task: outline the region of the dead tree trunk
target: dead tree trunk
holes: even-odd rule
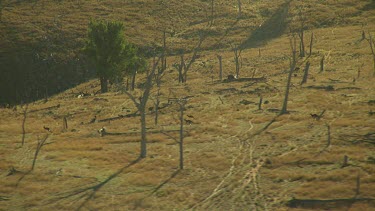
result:
[[[307,82],[308,75],[309,71],[310,63],[309,61],[305,63],[307,64],[305,65],[303,78],[301,82],[301,85]]]
[[[184,157],[183,148],[183,144],[184,134],[183,136],[184,130],[184,114],[185,106],[187,102],[184,98],[183,100],[179,100],[178,103],[180,107],[180,132],[179,143],[180,161],[180,169],[183,169],[184,167]]]
[[[219,61],[219,80],[222,81],[223,74],[222,65],[222,56],[221,55],[217,55],[217,57]]]
[[[309,52],[309,56],[313,55],[312,54],[313,42],[313,37],[314,35],[312,31],[310,41]]]
[[[155,108],[155,112],[154,123],[156,125],[158,125],[159,109],[160,101],[159,97],[160,95],[160,90],[158,90],[157,96],[156,100],[154,104]]]
[[[239,75],[241,63],[240,60],[242,50],[238,48],[240,47],[237,46],[233,48],[234,57],[236,68],[235,67],[236,73],[236,79],[239,79]]]
[[[325,56],[322,56],[322,57],[320,61],[320,73],[324,71],[324,64]]]
[[[187,99],[183,99],[185,98],[177,100],[180,107],[180,132],[179,143],[180,161],[180,169],[183,169],[184,167],[184,159],[183,148],[184,130],[184,116],[185,106],[187,102]]]
[[[105,77],[100,77],[101,92],[101,93],[105,93],[108,92],[108,79]]]
[[[23,110],[23,114],[22,129],[22,144],[21,144],[23,147],[25,140],[25,133],[26,133],[25,129],[25,125],[27,116],[28,105],[27,103]]]
[[[182,52],[182,55],[180,57],[180,63],[178,67],[179,81],[179,83],[183,83],[184,81],[183,75],[183,71],[185,64],[184,59],[184,55]]]
[[[145,158],[147,155],[147,144],[146,146],[147,141],[146,132],[147,134],[146,127],[146,111],[145,106],[142,102],[143,99],[141,98],[140,114],[141,116],[141,135],[140,152],[140,156],[141,158]]]
[[[132,75],[131,86],[131,88],[132,92],[135,88],[135,83],[136,79],[137,69],[138,68],[134,67]]]
[[[331,144],[331,128],[329,124],[326,124],[327,128],[327,143],[326,148],[328,148]]]
[[[163,48],[162,63],[162,70],[165,70],[167,65],[167,58],[166,53],[167,55],[166,39],[166,32],[164,29],[163,36]]]
[[[304,36],[304,29],[302,28],[299,33],[300,41],[300,55],[298,56],[302,57],[305,57],[305,51]]]
[[[68,128],[67,118],[65,117],[63,117],[63,129],[61,130],[66,131]]]
[[[288,113],[287,108],[289,93],[291,81],[293,71],[295,70],[296,64],[296,39],[294,35],[293,36],[290,40],[291,53],[292,55],[290,63],[290,68],[289,72],[286,86],[285,95],[282,108],[280,112],[280,116],[281,115]]]
[[[140,158],[145,158],[147,155],[147,141],[146,114],[146,110],[147,102],[149,98],[150,92],[153,85],[153,79],[159,62],[161,58],[160,56],[156,62],[155,60],[151,71],[148,73],[146,81],[144,90],[141,96],[138,101],[132,94],[125,90],[124,93],[132,100],[139,112],[141,117],[141,133],[140,154]]]

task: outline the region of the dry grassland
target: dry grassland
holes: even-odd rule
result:
[[[155,42],[160,43],[161,35],[155,32],[163,25],[173,26],[177,34],[167,39],[171,49],[192,48],[195,43],[191,41],[199,30],[211,30],[199,57],[190,70],[187,85],[178,85],[177,73],[172,64],[179,61],[178,55],[168,57],[168,69],[161,86],[161,104],[168,106],[160,110],[159,125],[154,125],[154,113],[150,111],[147,116],[148,138],[148,157],[138,160],[140,140],[139,116],[103,120],[133,113],[137,110],[130,99],[113,87],[109,93],[77,98],[79,92],[95,93],[100,87],[97,79],[87,82],[50,98],[29,104],[25,126],[25,145],[21,148],[23,107],[19,106],[15,109],[0,109],[0,210],[222,210],[375,210],[375,200],[364,201],[304,204],[294,207],[287,203],[292,199],[332,200],[336,199],[375,198],[375,117],[368,112],[375,111],[375,84],[369,46],[366,41],[360,41],[362,29],[374,32],[374,12],[369,1],[305,1],[309,27],[314,27],[314,44],[308,83],[301,86],[303,63],[293,77],[289,100],[289,114],[277,116],[283,100],[290,54],[288,34],[284,34],[254,48],[245,48],[242,53],[241,77],[266,77],[268,82],[219,82],[217,54],[222,54],[224,75],[234,74],[235,67],[232,50],[225,48],[229,43],[238,44],[247,39],[251,32],[270,17],[282,5],[283,1],[255,1],[253,5],[244,4],[243,18],[237,20],[235,4],[219,0],[214,27],[206,27],[207,22],[197,22],[205,18],[210,1],[168,1],[168,8],[160,1],[60,1],[44,1],[40,0],[33,12],[23,3],[3,11],[3,19],[20,31],[19,37],[34,30],[39,37],[43,35],[33,25],[43,24],[58,14],[64,14],[63,29],[73,39],[83,39],[89,16],[124,20],[128,29],[126,33],[134,43]],[[178,138],[179,109],[177,104],[168,104],[168,98],[190,96],[184,118],[194,121],[192,125],[185,125],[185,170],[178,170],[179,154],[177,142],[160,131],[167,131],[170,136]],[[39,154],[34,171],[29,173],[37,144],[46,134],[50,134]],[[319,61],[325,55],[325,70],[319,74]],[[326,109],[321,120],[312,119],[310,114],[317,114]],[[96,130],[103,127],[111,134],[101,137]],[[333,86],[332,92],[310,87]],[[259,94],[263,96],[262,110],[258,110]],[[68,129],[63,131],[63,117],[67,117]],[[345,154],[349,159],[347,166],[342,167]],[[330,125],[330,142],[327,146],[328,134],[327,125]],[[154,90],[148,106],[153,108]],[[12,166],[19,172],[8,175]],[[296,8],[298,3],[293,1],[290,8]],[[33,16],[33,22],[26,21],[28,16]],[[94,115],[98,121],[89,124]],[[43,126],[49,127],[51,132],[44,131]],[[139,76],[138,83],[143,80],[145,76]],[[16,19],[16,12],[23,14]],[[174,18],[163,18],[165,14]],[[358,68],[362,72],[358,79]],[[306,31],[307,38],[311,31]]]

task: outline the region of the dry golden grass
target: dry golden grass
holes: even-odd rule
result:
[[[290,114],[276,117],[277,113],[271,110],[281,108],[286,80],[285,72],[288,68],[289,40],[286,34],[255,48],[243,49],[240,77],[251,77],[254,71],[256,77],[267,76],[267,83],[250,84],[246,82],[217,83],[218,62],[215,54],[223,55],[224,75],[234,74],[233,52],[228,49],[214,46],[229,47],[231,43],[239,44],[248,38],[250,33],[276,11],[283,1],[275,1],[272,5],[265,1],[257,1],[250,5],[244,3],[244,17],[236,21],[236,6],[229,1],[217,1],[217,16],[213,28],[206,27],[207,22],[198,22],[204,19],[209,8],[208,1],[169,1],[168,9],[160,5],[161,1],[64,1],[60,3],[40,0],[32,11],[29,3],[21,3],[3,11],[4,22],[13,25],[22,40],[31,41],[44,35],[44,29],[50,26],[56,15],[65,14],[60,21],[71,43],[80,43],[86,32],[88,17],[124,20],[127,27],[126,34],[131,41],[141,45],[160,43],[161,37],[159,30],[166,26],[177,34],[167,40],[172,50],[180,48],[191,49],[195,44],[197,31],[206,30],[210,32],[204,44],[204,49],[188,74],[188,83],[180,86],[177,81],[177,73],[171,65],[180,58],[172,56],[168,58],[169,67],[163,81],[161,102],[166,104],[171,90],[177,96],[193,96],[189,101],[185,113],[192,116],[193,125],[185,125],[185,169],[178,172],[179,152],[178,144],[171,138],[158,132],[148,134],[148,157],[128,167],[139,156],[139,117],[134,117],[87,124],[96,115],[99,120],[135,112],[136,108],[125,95],[114,92],[79,99],[73,94],[82,91],[93,93],[100,89],[97,79],[80,85],[50,98],[46,103],[39,101],[30,104],[26,122],[25,146],[20,147],[21,137],[22,109],[18,106],[16,111],[0,108],[0,196],[9,199],[0,201],[0,210],[68,210],[77,209],[84,201],[79,195],[57,200],[73,191],[99,184],[109,179],[84,206],[83,209],[108,210],[233,210],[263,209],[274,210],[302,210],[287,207],[285,202],[293,198],[333,199],[354,197],[356,190],[356,180],[359,173],[361,182],[360,197],[375,198],[375,186],[374,145],[363,141],[368,133],[375,132],[375,118],[367,113],[375,108],[367,102],[375,99],[375,87],[369,46],[365,41],[359,42],[362,30],[374,30],[374,10],[363,10],[371,2],[363,0],[327,1],[309,0],[304,3],[310,29],[306,35],[313,31],[315,36],[309,79],[306,85],[300,86],[302,71],[293,77],[289,103]],[[178,105],[172,104],[160,111],[159,126],[153,124],[154,114],[147,114],[149,131],[174,130],[179,128]],[[46,133],[50,134],[46,145],[41,149],[34,171],[18,181],[30,168],[38,139],[42,138]],[[375,210],[374,203],[358,202],[352,205],[351,210]],[[100,137],[96,131],[105,126],[109,133],[130,133]],[[307,88],[311,86],[334,86],[335,92]],[[321,120],[317,121],[310,117],[310,113],[320,113],[325,108],[326,112]],[[319,62],[322,55],[326,56],[325,71],[319,74]],[[331,143],[327,149],[327,124],[331,125]],[[258,110],[258,93],[262,93],[264,105],[262,110]],[[62,119],[66,115],[68,120],[68,131],[62,131]],[[292,2],[291,9],[292,16],[296,14],[299,2]],[[344,155],[349,156],[349,166],[341,168]],[[21,172],[7,176],[9,170],[12,166]],[[247,105],[239,103],[245,99],[254,103]],[[361,76],[353,83],[362,64]],[[50,126],[52,133],[45,131],[42,126]],[[178,132],[172,131],[170,135],[178,139]],[[274,122],[263,131],[259,132],[271,122],[275,118]],[[59,108],[45,109],[59,104]],[[78,48],[69,44],[67,48]],[[148,107],[153,107],[151,99]],[[353,86],[360,89],[347,89]],[[332,210],[342,209],[334,206]]]

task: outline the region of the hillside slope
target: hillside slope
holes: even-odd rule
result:
[[[169,49],[193,48],[196,32],[207,28],[211,30],[198,59],[188,73],[188,82],[183,85],[178,83],[176,70],[172,64],[179,62],[179,55],[168,57],[168,68],[161,85],[161,107],[158,125],[154,124],[154,104],[156,87],[152,92],[147,115],[148,139],[148,157],[139,161],[139,117],[130,115],[137,109],[126,95],[115,91],[104,94],[95,94],[100,88],[97,80],[88,81],[49,98],[31,103],[27,107],[25,125],[25,145],[21,147],[24,106],[17,106],[12,109],[0,108],[0,210],[175,210],[375,210],[375,149],[375,89],[371,51],[367,40],[362,40],[362,31],[375,33],[373,1],[304,1],[310,18],[306,23],[311,28],[305,32],[308,38],[314,31],[312,56],[298,59],[299,70],[294,73],[289,99],[289,114],[278,116],[284,96],[290,52],[288,33],[268,37],[275,19],[272,14],[288,6],[288,15],[296,11],[296,2],[273,1],[267,12],[270,1],[243,2],[243,18],[237,20],[236,2],[217,1],[219,8],[213,27],[206,27],[206,22],[198,22],[206,17],[204,12],[197,12],[202,5],[209,9],[209,1],[168,2],[168,12],[176,21],[176,34],[168,39]],[[54,13],[50,1],[38,1],[33,10],[28,7],[31,3],[18,3],[14,8],[22,8],[30,14],[39,13],[32,18],[39,24],[61,11],[67,14],[66,25],[71,20],[71,36],[76,36],[76,43],[84,36],[88,15],[101,14],[106,18],[121,15],[134,25],[128,27],[129,39],[139,44],[160,43],[162,34],[156,31],[172,18],[163,19],[160,3],[168,1],[134,1],[62,1]],[[224,75],[235,74],[235,65],[229,44],[238,45],[245,43],[241,54],[242,60],[240,78],[265,78],[267,80],[222,82],[218,80],[218,54],[222,55]],[[179,147],[177,143],[179,124],[179,105],[169,102],[172,98],[189,96],[184,118],[193,122],[185,125],[185,169],[179,171]],[[12,22],[14,27],[28,23],[20,17],[6,19],[17,10],[3,9],[3,20]],[[33,172],[28,172],[31,167],[38,140],[42,140],[48,133],[46,144],[41,148]],[[312,63],[307,83],[300,86],[306,61]],[[152,14],[153,7],[159,19],[137,12],[142,9]],[[96,131],[103,127],[110,133],[102,138]],[[69,10],[76,21],[81,16],[81,27],[69,18]],[[319,114],[325,110],[324,115],[318,121],[309,114]],[[63,131],[63,117],[67,117],[68,129]],[[324,71],[320,73],[320,59],[324,56]],[[251,32],[258,29],[257,39],[251,38]],[[258,109],[259,96],[263,97],[262,109]],[[143,76],[139,76],[137,87],[142,87]],[[76,98],[82,92],[94,95]],[[28,34],[21,26],[17,32]],[[138,95],[142,91],[138,88],[133,94]],[[97,122],[89,123],[95,115]],[[349,163],[343,165],[345,155]],[[157,19],[160,25],[155,25]]]

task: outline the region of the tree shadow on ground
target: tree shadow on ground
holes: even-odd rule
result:
[[[372,0],[371,2],[365,5],[365,6],[361,9],[365,11],[374,10],[375,8],[375,0]]]
[[[72,198],[73,198],[73,202],[74,201],[78,201],[83,200],[83,201],[78,207],[76,210],[81,210],[90,200],[94,198],[95,194],[105,185],[112,180],[122,173],[125,170],[129,168],[139,162],[142,158],[140,157],[135,160],[131,162],[127,165],[120,169],[116,172],[103,181],[97,184],[87,187],[77,189],[60,194],[58,195],[62,195],[48,203],[49,204],[55,203],[61,200]]]
[[[162,188],[174,178],[180,173],[181,169],[176,170],[174,173],[172,173],[170,177],[158,185],[155,189],[151,191],[151,193],[144,197],[140,199],[135,202],[134,207],[133,209],[136,210],[141,206],[143,202],[146,198],[150,197],[157,192]]]
[[[287,2],[281,5],[280,6],[270,18],[266,21],[249,36],[247,40],[244,41],[240,46],[241,49],[252,48],[258,47],[264,45],[269,41],[276,38],[281,36],[284,32],[288,25],[287,18],[291,1],[289,0]]]

